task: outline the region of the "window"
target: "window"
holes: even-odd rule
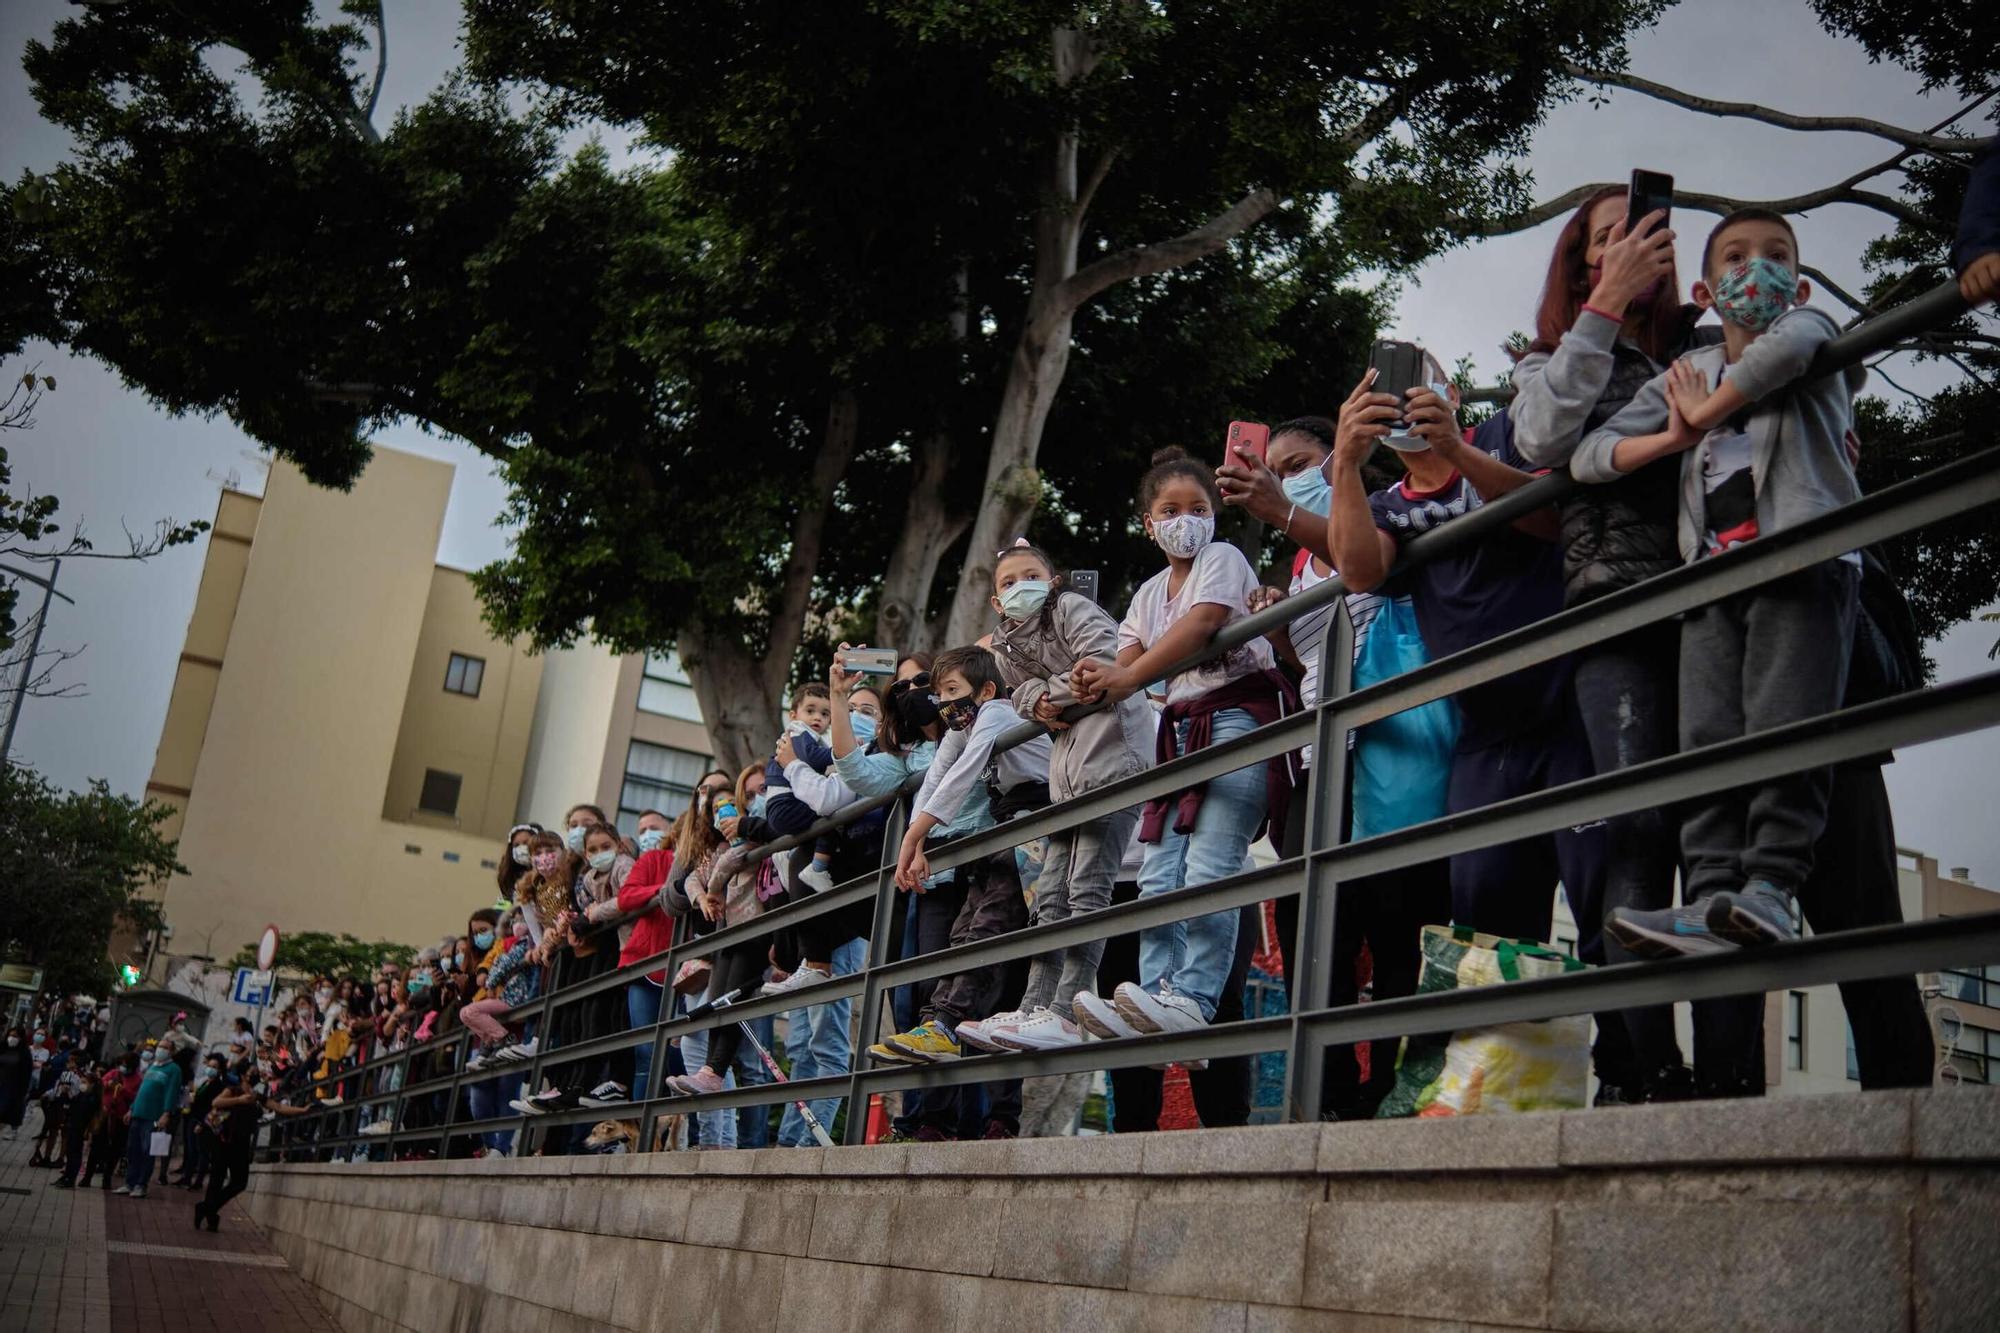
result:
[[[629,834],[636,832],[638,818],[645,809],[657,809],[671,816],[676,815],[686,807],[700,778],[712,766],[709,756],[635,740],[630,744],[616,821],[620,830]]]
[[[1845,1056],[1846,1076],[1849,1081],[1859,1082],[1859,1074],[1858,1055],[1855,1047],[1853,1030],[1850,1021],[1845,1024],[1846,1048]]]
[[[1962,1082],[1982,1084],[2000,1083],[2000,1033],[1961,1023],[1958,1029],[1949,1062]]]
[[[642,711],[697,723],[703,720],[690,680],[676,653],[669,652],[662,654],[648,654],[645,659],[637,706]]]
[[[1986,967],[1968,967],[1940,972],[1939,979],[1945,996],[1951,999],[2000,1009],[2000,965],[1990,965]]]
[[[456,653],[452,653],[449,658],[444,688],[448,692],[477,697],[480,693],[485,663],[484,659]]]
[[[1806,1067],[1806,1021],[1807,999],[1806,992],[1792,991],[1787,993],[1785,1030],[1786,1050],[1786,1069],[1804,1071]]]
[[[424,812],[455,816],[462,784],[462,776],[431,769],[426,769],[419,797],[418,808]]]

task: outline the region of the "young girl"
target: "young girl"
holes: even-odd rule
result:
[[[739,925],[762,913],[757,893],[758,869],[746,858],[755,845],[744,840],[731,847],[714,812],[722,800],[705,796],[698,802],[703,818],[690,820],[685,838],[677,847],[677,857],[692,867],[682,884],[685,902],[715,929]],[[739,1026],[731,1022],[709,1030],[701,1065],[689,1074],[667,1079],[671,1091],[685,1094],[721,1092],[742,1038]],[[713,968],[707,994],[714,999],[738,990],[753,994],[765,971],[768,943],[755,939],[728,949],[710,959]]]
[[[514,924],[512,941],[488,971],[486,987],[488,998],[473,1001],[460,1009],[460,1019],[482,1043],[480,1049],[466,1065],[467,1070],[486,1064],[506,1041],[507,1033],[501,1017],[512,1009],[531,1002],[540,995],[541,970],[531,959],[533,945],[525,921],[517,918]]]
[[[1147,703],[1135,693],[1113,707],[1066,725],[1060,712],[1075,701],[1070,674],[1080,660],[1095,655],[1109,659],[1118,652],[1119,624],[1088,597],[1065,589],[1048,556],[1022,539],[997,560],[993,606],[1002,618],[990,642],[1020,716],[1043,723],[1054,732],[1049,773],[1050,797],[1060,802],[1148,768],[1156,731]],[[959,1039],[985,1049],[1053,1049],[1082,1042],[1071,1005],[1078,992],[1094,992],[1105,940],[1099,939],[1035,958],[1019,1010],[958,1026]],[[1032,922],[1044,924],[1104,909],[1140,812],[1134,806],[1055,835],[1049,841],[1033,903]]]
[[[1169,665],[1200,651],[1216,632],[1245,615],[1258,582],[1245,556],[1232,545],[1212,541],[1219,500],[1211,470],[1176,448],[1159,451],[1140,484],[1139,499],[1145,531],[1167,555],[1168,567],[1141,586],[1119,631],[1116,663],[1085,656],[1071,673],[1077,700],[1122,702]],[[1261,831],[1268,811],[1283,811],[1290,798],[1289,754],[1146,804],[1140,837],[1146,848],[1140,882],[1142,899],[1232,875],[1245,868],[1248,845]],[[1140,984],[1122,983],[1109,1002],[1086,990],[1073,1000],[1078,1022],[1095,1037],[1116,1037],[1200,1028],[1211,1021],[1234,958],[1239,913],[1230,910],[1147,930],[1141,935]],[[1257,638],[1170,677],[1156,754],[1159,761],[1235,739],[1296,709],[1296,695],[1276,669],[1270,644]]]

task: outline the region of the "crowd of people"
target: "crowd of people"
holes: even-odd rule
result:
[[[207,1050],[173,1030],[145,1048],[97,1059],[55,1021],[35,1033],[34,1096],[53,1111],[38,1154],[68,1186],[100,1175],[144,1194],[160,1132],[182,1134],[180,1185],[208,1190],[198,1219],[212,1225],[262,1118],[356,1104],[363,1137],[457,1124],[444,1152],[508,1155],[522,1117],[600,1111],[614,1133],[564,1114],[536,1139],[544,1152],[651,1148],[616,1130],[628,1104],[766,1082],[846,1074],[851,1055],[909,1066],[1200,1028],[1240,1017],[1259,909],[1226,910],[895,989],[885,1029],[850,1041],[851,1001],[814,992],[860,967],[877,919],[871,900],[740,939],[706,958],[644,972],[674,941],[747,924],[884,864],[882,812],[804,840],[818,821],[856,802],[914,788],[908,823],[891,855],[903,900],[877,956],[913,958],[1239,874],[1260,837],[1288,858],[1305,847],[1311,748],[1280,755],[1024,845],[933,871],[936,847],[1247,734],[1318,699],[1330,616],[1352,621],[1357,688],[1804,522],[1856,499],[1855,372],[1809,369],[1838,326],[1812,306],[1793,223],[1758,209],[1729,214],[1708,234],[1686,305],[1664,215],[1630,219],[1624,190],[1586,199],[1560,231],[1510,405],[1472,426],[1441,368],[1398,397],[1364,374],[1333,417],[1292,417],[1218,467],[1166,449],[1137,481],[1138,517],[1162,560],[1121,613],[1100,606],[1025,537],[995,557],[991,632],[933,657],[841,646],[826,680],[797,687],[768,762],[703,776],[684,811],[647,810],[625,831],[590,803],[507,834],[493,903],[405,967],[311,980],[270,1026]],[[1344,837],[1365,837],[1742,736],[1913,687],[1922,673],[1906,609],[1878,552],[1862,550],[1476,686],[1353,733]],[[1423,925],[1447,922],[1503,937],[1547,941],[1560,889],[1590,963],[1711,953],[1899,919],[1893,828],[1878,755],[1343,883],[1325,994],[1292,998],[1312,1006],[1413,993]],[[1698,1002],[1691,1060],[1667,1006],[1598,1014],[1593,1055],[1600,1104],[1755,1094],[1763,1090],[1761,996]],[[990,1083],[903,1093],[891,1136],[923,1141],[1069,1131],[1075,1108],[1052,1110],[996,1061]],[[1931,1037],[1911,977],[1844,986],[1863,1086],[1928,1083]],[[675,1147],[809,1146],[843,1111],[838,1096],[787,1105],[669,1117]],[[1400,566],[1403,547],[1554,469],[1579,482],[1564,501],[1436,558]],[[721,1024],[665,1043],[564,1059],[563,1049],[689,1009],[754,996],[796,1001],[782,1019]],[[1991,156],[1979,167],[1958,259],[1968,301],[1991,301],[2000,285],[2000,188]],[[1330,1051],[1321,1115],[1372,1117],[1395,1077],[1395,1044]],[[1241,1124],[1250,1116],[1250,1062],[1238,1058],[1190,1069],[1202,1123]],[[1346,595],[1183,670],[1219,630],[1338,576]],[[1266,582],[1215,526],[1236,508],[1297,544],[1288,579]],[[1111,1121],[1121,1131],[1158,1123],[1160,1071],[1114,1071]],[[543,1012],[537,997],[624,968],[628,979]],[[455,1043],[423,1044],[461,1026],[469,1033],[458,1108],[446,1106]],[[1278,947],[1295,946],[1297,901],[1278,904]],[[1025,720],[1045,730],[1025,744],[996,744]]]

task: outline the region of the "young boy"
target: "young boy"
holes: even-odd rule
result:
[[[1008,795],[1046,786],[1051,749],[1046,735],[995,756],[993,743],[1020,720],[1006,696],[997,662],[986,648],[970,646],[941,653],[932,667],[938,711],[948,728],[925,778],[899,852],[897,882],[901,889],[920,891],[930,873],[924,841],[933,828],[972,816],[968,833],[990,828],[1007,817]],[[959,1023],[983,1019],[1000,1010],[1008,966],[994,965],[940,979],[915,1028],[869,1048],[874,1058],[919,1065],[954,1059],[961,1053],[955,1030]],[[965,898],[950,928],[950,947],[1021,930],[1027,923],[1027,907],[1011,848],[958,869]]]
[[[1691,562],[1800,523],[1860,497],[1845,445],[1862,370],[1807,377],[1815,352],[1838,332],[1829,316],[1797,305],[1808,298],[1793,229],[1781,215],[1754,208],[1727,215],[1709,236],[1693,299],[1722,316],[1724,343],[1692,352],[1645,386],[1632,403],[1583,440],[1570,464],[1578,481],[1607,482],[1669,454],[1682,455],[1678,535],[1682,557]],[[1681,637],[1679,740],[1685,750],[1823,715],[1839,705],[1845,685],[1857,603],[1859,555],[1852,553],[1689,612]],[[1812,867],[1812,848],[1824,825],[1832,771],[1820,768],[1690,800],[1682,823],[1683,908],[1611,913],[1606,928],[1637,955],[1662,958],[1793,939],[1798,933],[1795,896]]]
[[[827,686],[819,682],[808,682],[794,691],[782,742],[789,740],[795,757],[823,775],[831,766],[834,758],[824,738],[831,724],[832,708]],[[782,761],[774,757],[767,766],[764,817],[773,832],[780,836],[803,831],[819,818],[809,804],[794,795]],[[815,845],[810,865],[798,872],[798,879],[816,892],[828,892],[835,886],[830,871],[834,845],[830,838],[821,838]]]

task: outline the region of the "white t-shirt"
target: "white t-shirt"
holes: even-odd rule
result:
[[[1227,542],[1212,541],[1196,555],[1192,567],[1176,595],[1169,599],[1167,586],[1173,569],[1165,568],[1138,589],[1119,631],[1118,646],[1121,653],[1127,646],[1150,648],[1195,605],[1214,604],[1227,608],[1225,626],[1248,615],[1248,597],[1260,584],[1241,550]],[[1184,702],[1240,678],[1274,666],[1275,658],[1269,643],[1261,637],[1170,678],[1166,697],[1169,704]]]

